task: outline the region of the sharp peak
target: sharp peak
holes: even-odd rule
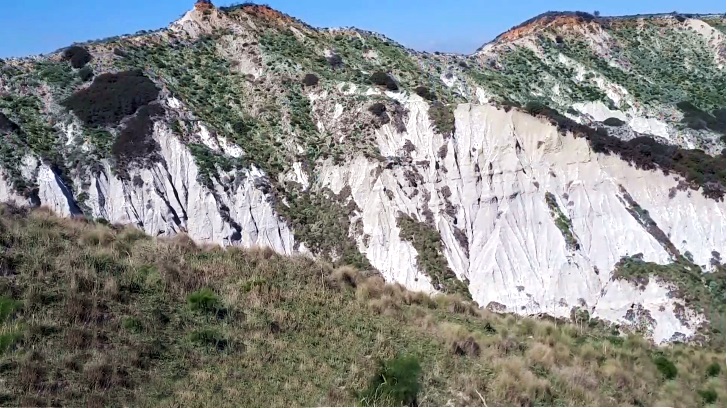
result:
[[[211,0],[198,0],[194,10],[205,10],[216,9],[225,14],[233,13],[237,11],[241,11],[253,17],[259,18],[280,23],[285,23],[290,24],[295,23],[307,26],[309,25],[300,20],[272,7],[267,4],[251,2],[242,2],[228,6],[215,7]]]

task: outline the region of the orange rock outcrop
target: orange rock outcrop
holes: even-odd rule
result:
[[[295,19],[270,7],[266,5],[249,5],[242,8],[247,14],[273,22],[279,24],[287,24],[294,23]]]
[[[198,0],[195,5],[195,9],[198,11],[204,11],[213,9],[214,7],[213,3],[209,0]]]

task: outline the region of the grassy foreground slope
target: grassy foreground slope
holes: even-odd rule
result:
[[[60,218],[41,210],[31,211],[2,206],[0,217],[0,351],[0,406],[297,406],[413,403],[421,406],[444,405],[624,405],[694,407],[727,405],[727,382],[723,353],[681,344],[658,349],[637,336],[617,337],[589,321],[560,322],[491,314],[477,309],[471,304],[449,296],[429,298],[348,268],[335,268],[303,258],[285,258],[264,250],[200,248],[182,236],[171,240],[153,239],[134,229]],[[387,383],[375,380],[383,362],[388,362]]]

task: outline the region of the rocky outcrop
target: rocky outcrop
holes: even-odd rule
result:
[[[273,210],[268,194],[260,189],[258,181],[265,178],[264,174],[253,167],[240,175],[222,174],[220,180],[235,180],[228,184],[213,181],[213,190],[198,182],[199,168],[189,150],[171,131],[164,122],[156,122],[154,129],[154,138],[160,147],[161,160],[150,168],[131,169],[127,177],[120,178],[107,161],[82,178],[74,180],[74,186],[69,186],[46,165],[35,163],[30,166],[35,173],[34,179],[38,185],[38,203],[17,195],[4,178],[0,185],[0,201],[31,205],[43,205],[64,216],[82,215],[81,206],[85,208],[84,215],[94,218],[101,218],[113,223],[132,224],[155,236],[170,236],[183,232],[198,242],[224,245],[267,246],[282,254],[292,254],[294,244],[293,233]],[[78,192],[74,198],[73,189]]]
[[[214,7],[213,3],[209,0],[199,0],[195,3],[194,8],[195,10],[203,12],[205,11],[212,10]]]
[[[396,156],[408,144],[412,165],[402,165],[376,172],[377,164],[360,158],[344,166],[328,166],[321,172],[320,183],[337,193],[347,187],[361,211],[362,229],[359,248],[388,278],[418,289],[432,290],[429,280],[416,269],[415,254],[410,244],[400,240],[395,215],[400,211],[426,222],[429,216],[441,235],[449,265],[461,280],[467,279],[474,299],[483,306],[493,302],[505,305],[506,311],[531,314],[542,313],[567,317],[573,307],[586,307],[592,314],[628,324],[625,317],[635,298],[629,294],[638,289],[622,290],[627,283],[612,283],[611,272],[620,258],[641,253],[645,260],[664,264],[674,260],[662,242],[639,223],[630,213],[621,189],[627,190],[637,202],[644,202],[653,219],[682,252],[689,250],[700,264],[708,265],[711,252],[725,246],[724,204],[680,189],[670,197],[669,190],[678,186],[678,179],[660,172],[637,170],[616,157],[594,154],[585,140],[560,134],[554,126],[520,112],[500,110],[492,106],[460,105],[455,111],[456,131],[451,139],[432,132],[427,115],[428,104],[415,95],[405,101],[410,116],[404,133],[386,125],[376,135],[383,156]],[[657,341],[668,341],[675,333],[694,334],[701,318],[681,321],[672,316],[667,319],[654,319],[653,333]],[[663,296],[665,289],[651,288],[636,296],[654,316],[672,313],[676,301]],[[545,194],[552,193],[571,222],[577,248],[570,245],[550,213]]]

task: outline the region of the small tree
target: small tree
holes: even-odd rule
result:
[[[596,17],[600,17],[600,11],[596,10],[597,11],[594,11],[593,15]]]

